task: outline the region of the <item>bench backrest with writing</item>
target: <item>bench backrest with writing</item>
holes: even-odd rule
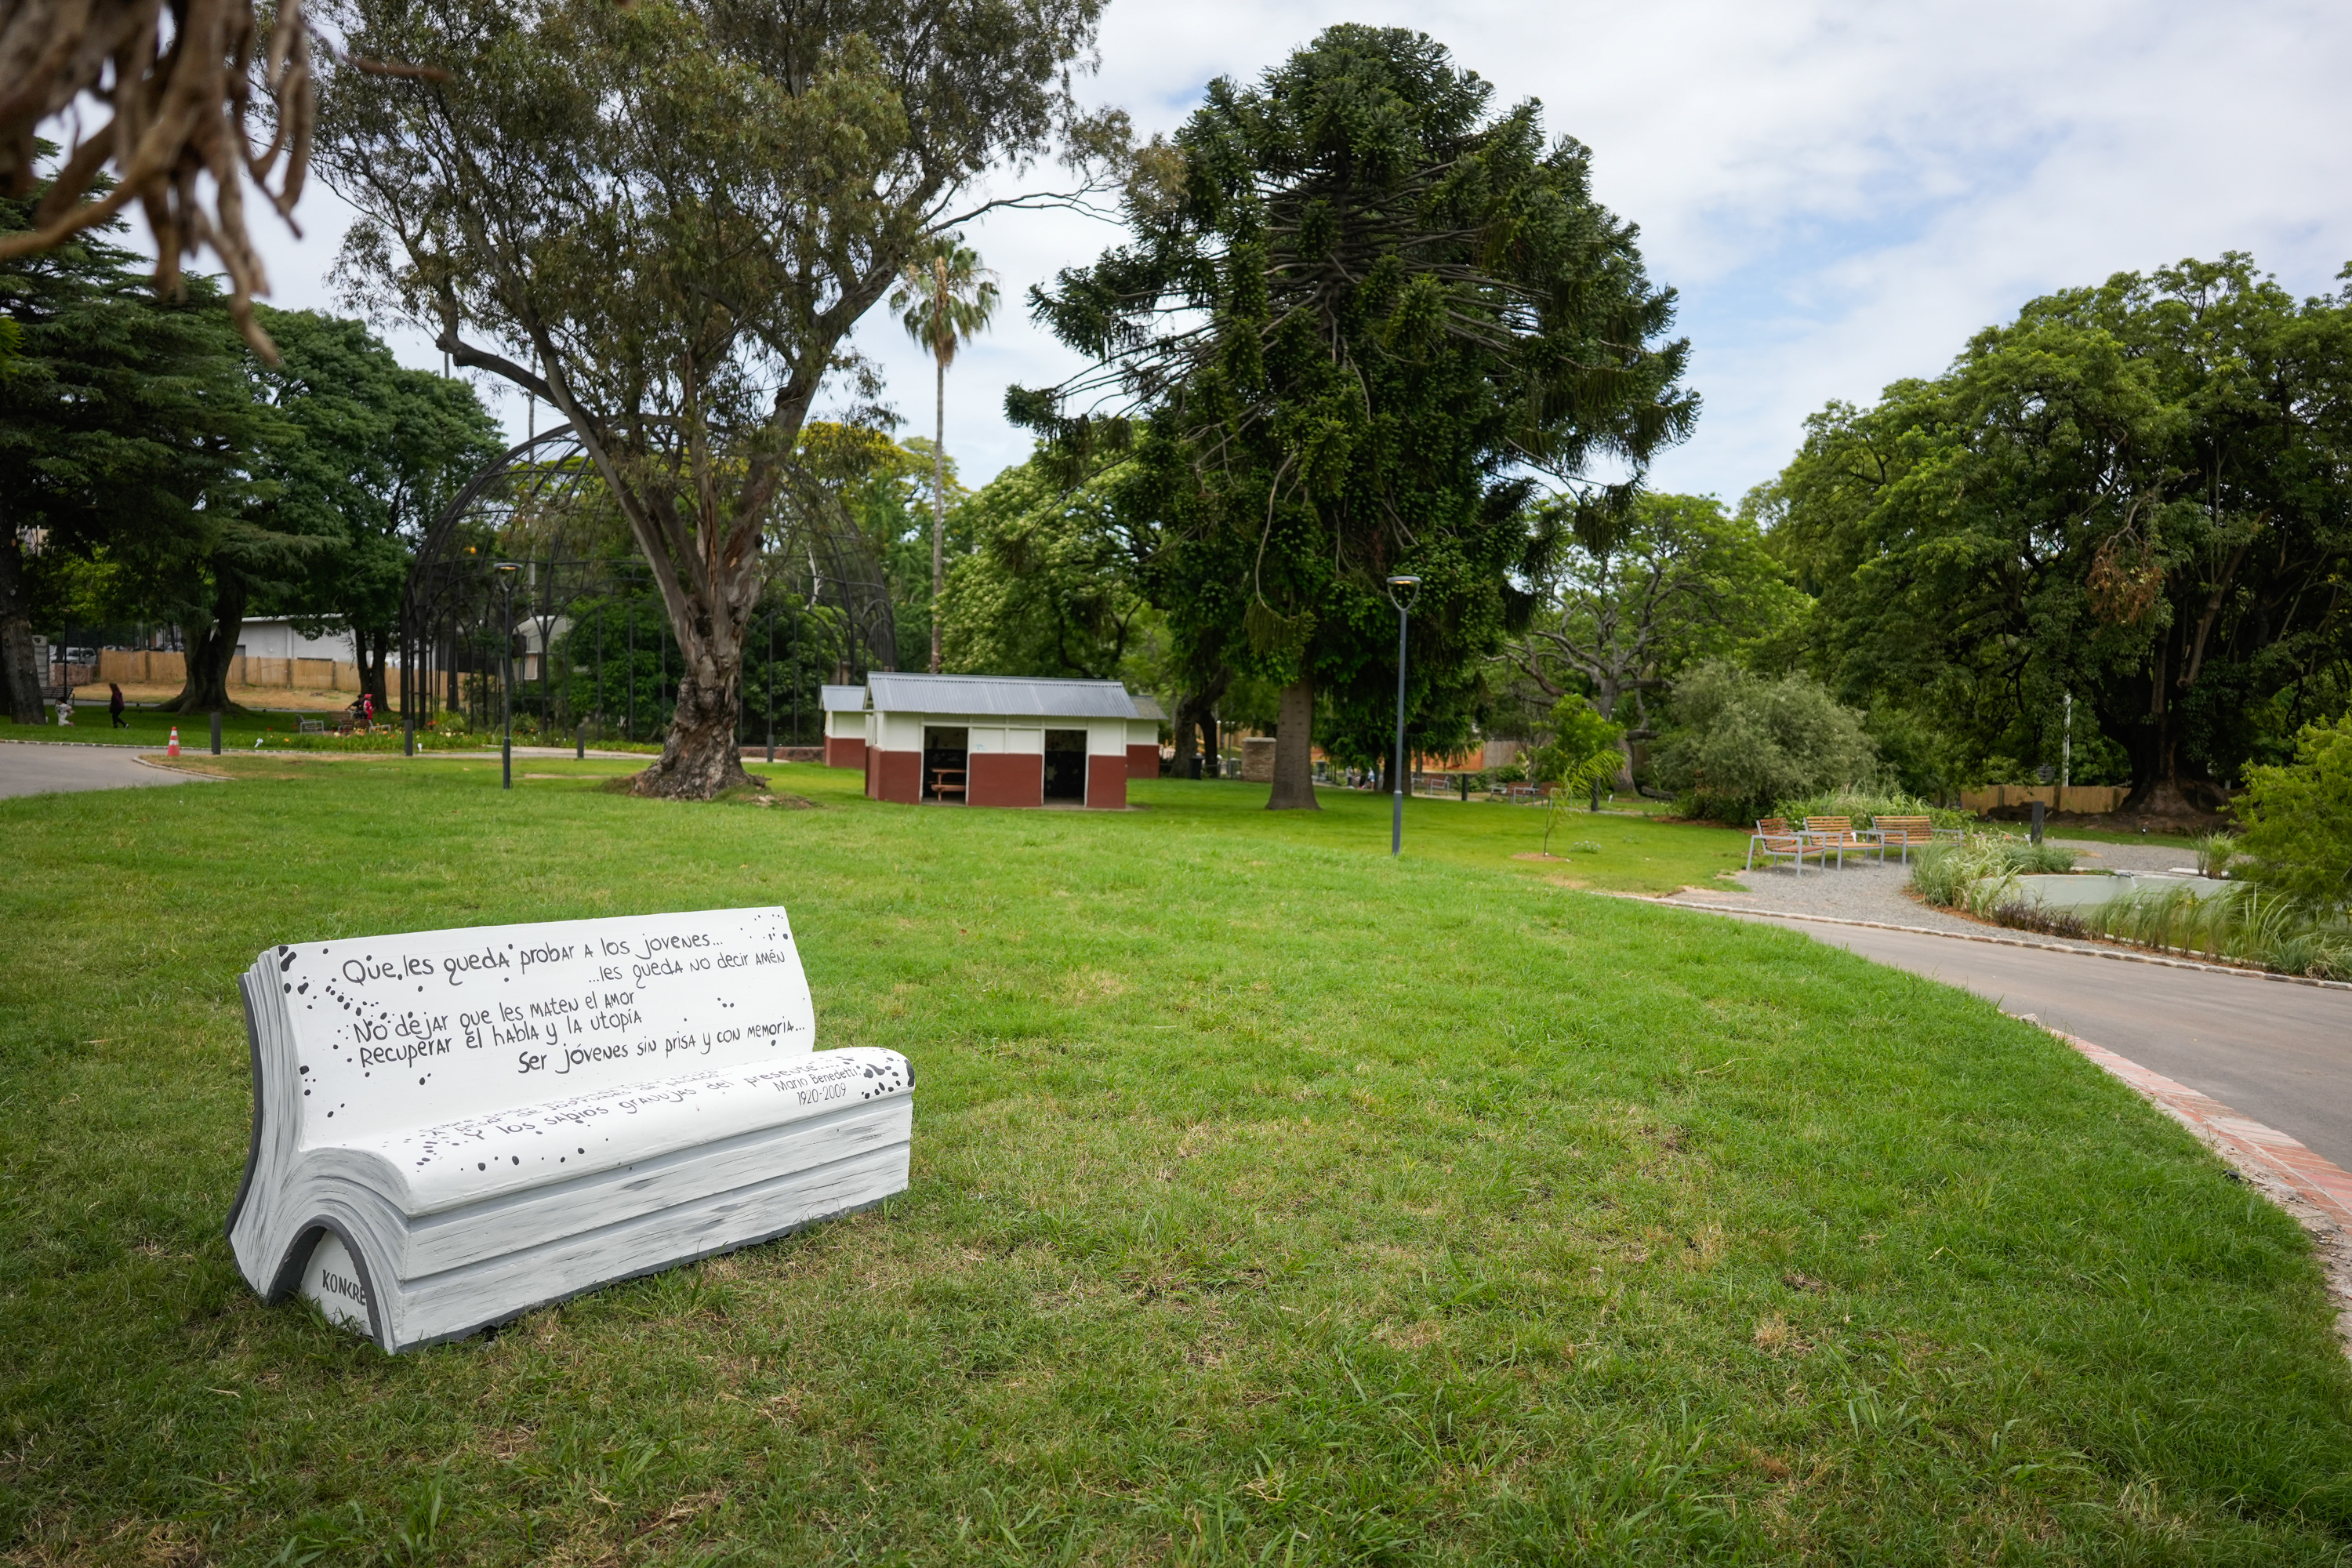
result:
[[[598,1091],[713,1070],[765,1068],[802,1058],[814,1048],[814,1009],[784,910],[773,907],[466,929],[283,946],[273,951],[300,1073],[301,1144],[336,1143]]]

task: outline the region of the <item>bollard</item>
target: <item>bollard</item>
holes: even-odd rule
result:
[[[2031,816],[2031,838],[2032,843],[2038,846],[2042,842],[2044,825],[2044,804],[2038,799],[2032,802]]]
[[[584,760],[584,741],[585,722],[583,719],[578,724],[575,733],[575,760]]]
[[[222,716],[218,710],[213,710],[210,715],[210,753],[216,756],[222,754]]]

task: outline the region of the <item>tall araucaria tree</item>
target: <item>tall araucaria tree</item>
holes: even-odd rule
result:
[[[1139,547],[1142,587],[1166,613],[1177,663],[1200,686],[1237,672],[1282,684],[1272,809],[1315,808],[1309,748],[1319,709],[1326,742],[1348,755],[1378,756],[1393,719],[1395,614],[1381,584],[1393,573],[1423,578],[1409,667],[1418,742],[1440,747],[1465,735],[1481,693],[1482,668],[1532,605],[1519,584],[1536,568],[1529,502],[1543,474],[1579,489],[1604,464],[1622,479],[1689,429],[1697,400],[1678,387],[1686,346],[1664,342],[1674,298],[1646,279],[1633,231],[1591,196],[1588,151],[1571,140],[1546,141],[1536,102],[1491,113],[1492,89],[1423,34],[1341,25],[1249,87],[1221,79],[1175,140],[1141,153],[1127,198],[1132,242],[1032,297],[1039,317],[1096,365],[1061,387],[1009,395],[1008,408],[1071,458],[1132,449],[1117,500]]]
[[[704,799],[744,779],[734,740],[744,636],[761,587],[763,536],[803,426],[855,327],[927,240],[997,206],[1077,199],[1124,150],[1124,121],[1076,111],[1069,74],[1090,48],[1102,0],[857,0],[817,8],[762,0],[556,0],[523,10],[485,0],[344,0],[315,14],[341,33],[348,54],[414,63],[405,79],[333,68],[321,89],[320,166],[362,216],[347,238],[342,270],[364,299],[427,325],[458,366],[491,372],[551,404],[573,425],[648,563],[684,658],[674,721],[661,757],[635,784],[638,793]],[[1074,170],[1074,192],[966,199],[984,170],[1025,166],[1058,146]]]

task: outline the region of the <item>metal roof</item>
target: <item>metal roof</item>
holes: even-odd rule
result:
[[[1166,722],[1170,717],[1156,698],[1149,693],[1135,693],[1132,697],[1137,719]]]
[[[1136,703],[1119,681],[915,673],[877,671],[868,676],[868,688],[875,710],[978,717],[1130,719],[1137,717]]]
[[[826,712],[853,711],[864,711],[866,708],[866,689],[863,686],[828,684],[821,686],[821,706]]]

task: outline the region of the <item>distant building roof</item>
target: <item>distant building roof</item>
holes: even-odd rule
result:
[[[1139,717],[1135,701],[1119,681],[889,672],[873,672],[867,679],[875,710],[979,717],[1128,719]]]
[[[866,708],[866,689],[863,686],[826,684],[821,687],[821,703],[823,710],[829,712],[848,711],[864,711]]]
[[[1170,717],[1154,696],[1148,693],[1135,693],[1132,698],[1136,711],[1134,716],[1139,720],[1167,721]]]

